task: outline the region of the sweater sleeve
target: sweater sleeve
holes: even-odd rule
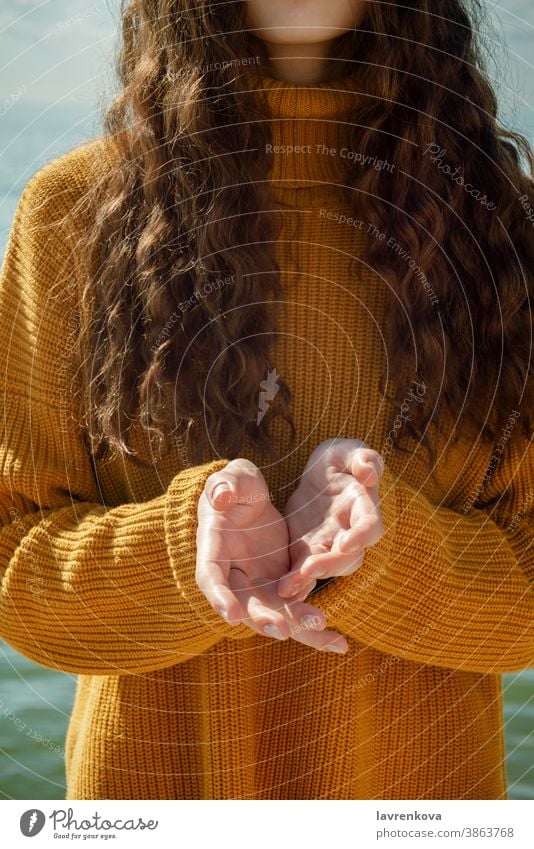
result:
[[[44,666],[81,674],[113,674],[145,672],[186,661],[224,638],[250,637],[251,631],[243,623],[232,629],[212,608],[195,583],[197,504],[207,477],[228,463],[222,458],[177,471],[165,492],[144,502],[106,506],[100,497],[98,483],[82,432],[70,417],[69,398],[64,387],[66,322],[65,299],[49,297],[64,246],[57,228],[50,228],[59,201],[73,188],[62,169],[48,165],[29,180],[17,207],[0,276],[0,315],[5,354],[0,374],[2,408],[0,444],[0,636],[18,651]]]
[[[396,476],[387,464],[378,485],[384,533],[378,543],[366,549],[361,566],[353,575],[335,580],[315,596],[331,625],[347,635],[382,652],[425,664],[485,673],[498,673],[521,670],[534,664],[534,454],[532,439],[525,438],[511,444],[484,484],[475,507],[467,502],[458,510],[432,503],[421,492]]]

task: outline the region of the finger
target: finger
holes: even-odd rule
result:
[[[348,643],[344,636],[335,631],[331,630],[316,631],[304,628],[298,629],[296,627],[291,635],[293,639],[317,650],[327,652],[346,654],[349,649]]]
[[[195,579],[198,586],[216,612],[233,625],[240,624],[242,612],[241,606],[231,587],[229,579],[229,569],[230,565],[223,532],[201,519],[198,524],[196,536],[197,549]]]
[[[367,547],[375,545],[383,535],[383,525],[380,513],[375,507],[374,512],[369,514],[359,516],[355,522],[348,531],[345,531],[340,539],[334,541],[333,550],[338,550],[344,553],[356,553]]]
[[[350,472],[356,479],[360,483],[367,487],[371,487],[376,486],[382,474],[384,465],[383,459],[380,454],[372,449],[363,448],[359,448],[354,450],[351,460]]]
[[[305,586],[298,592],[293,594],[292,600],[297,601],[304,601],[308,597],[315,587],[317,582],[313,579],[305,584]]]
[[[216,612],[231,624],[236,626],[242,620],[243,612],[240,602],[230,587],[226,575],[226,568],[214,560],[201,560],[197,563],[196,576],[196,583]]]
[[[295,565],[280,577],[277,582],[277,590],[282,586],[292,586],[294,593],[307,594],[313,590],[315,585],[315,578],[303,578],[301,575],[301,569],[300,565]],[[313,554],[324,553],[324,548],[315,546],[313,553],[307,545],[295,562],[304,563],[307,558]]]
[[[296,600],[292,600],[284,604],[284,612],[288,620],[291,632],[295,628],[298,630],[310,630],[315,631],[324,630],[327,623],[326,617],[321,609],[312,604]]]
[[[351,511],[351,521],[355,521],[360,515],[375,515],[377,511],[377,487],[367,487],[354,480],[347,488],[347,501],[350,505]]]
[[[236,591],[241,603],[244,613],[242,621],[249,627],[261,635],[285,641],[290,635],[290,623],[289,618],[283,610],[279,599],[276,608],[259,597],[255,589],[244,586],[242,590]]]
[[[369,489],[359,485],[357,491],[353,498],[349,521],[350,527],[335,538],[332,550],[348,553],[360,551],[363,547],[373,545],[377,542],[381,535],[381,516],[377,501],[375,488]]]
[[[301,568],[304,577],[308,577],[312,576],[317,579],[346,576],[352,574],[360,567],[365,555],[365,549],[359,553],[332,551],[323,555],[313,555],[304,562]]]
[[[232,579],[235,588],[235,581],[242,581],[242,589],[236,592],[246,613],[243,621],[254,630],[265,635],[281,639],[287,639],[294,627],[315,630],[325,629],[327,623],[324,613],[314,605],[298,600],[292,600],[290,605],[281,600],[276,591],[276,581],[268,587],[266,585],[246,586],[246,578],[237,574]]]
[[[292,590],[291,585],[289,587],[286,594],[278,593],[280,599],[285,601],[289,599],[292,603],[296,601],[305,601],[316,586],[316,581],[314,580],[311,582],[306,584],[303,589],[295,590],[297,591]]]
[[[246,495],[258,494],[266,490],[267,485],[261,471],[250,461],[243,458],[239,458],[228,463],[226,467],[210,475],[207,479],[204,487],[208,501],[212,508],[219,511],[238,503],[246,503]]]
[[[238,495],[238,480],[236,476],[226,471],[222,471],[210,475],[205,485],[205,491],[209,502],[212,508],[218,511],[225,511]]]
[[[292,569],[288,572],[279,580],[277,588],[278,594],[281,598],[297,597],[300,600],[306,597],[315,585],[315,576],[306,576],[302,575],[300,566]]]
[[[298,601],[284,604],[275,610],[271,608],[270,604],[279,605],[280,601],[276,598],[276,594],[269,590],[266,601],[257,597],[252,590],[246,603],[244,603],[251,615],[244,620],[249,627],[261,634],[279,639],[293,638],[319,650],[346,652],[349,645],[343,636],[334,631],[325,631],[326,623],[326,616],[320,609],[313,605]],[[264,613],[268,617],[265,625],[262,617]]]
[[[278,593],[282,599],[291,599],[298,594],[299,598],[301,592],[299,588],[312,579],[316,580],[334,577],[345,577],[355,572],[360,567],[365,555],[365,549],[359,553],[332,551],[323,554],[313,555],[306,559],[300,568],[298,575],[292,576],[290,581],[288,578],[290,573],[279,581]]]

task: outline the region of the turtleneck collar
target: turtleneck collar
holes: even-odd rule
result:
[[[348,171],[353,169],[353,152],[350,143],[350,132],[356,111],[366,100],[365,95],[360,92],[360,75],[356,69],[334,79],[311,83],[297,83],[272,77],[254,65],[246,69],[247,84],[266,104],[272,127],[272,164],[269,176],[276,193],[279,189],[309,189],[325,183],[345,183]]]

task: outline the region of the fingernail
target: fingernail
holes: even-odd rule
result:
[[[266,635],[277,639],[282,640],[283,638],[282,634],[278,627],[272,624],[268,624],[264,626],[263,631]]]
[[[227,620],[228,620],[228,612],[223,608],[217,608],[217,613],[222,617]]]
[[[327,644],[324,648],[324,650],[329,651],[331,651],[337,653],[345,654],[348,650],[339,645],[338,645],[334,643],[330,643],[332,644]]]
[[[323,619],[318,615],[306,614],[301,619],[301,623],[305,628],[314,629],[320,629],[323,625]]]
[[[230,491],[230,487],[228,483],[223,481],[215,485],[212,491],[211,496],[213,501],[215,501],[218,495],[223,492]]]

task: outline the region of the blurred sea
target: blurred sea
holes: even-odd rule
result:
[[[4,250],[18,197],[27,180],[39,167],[82,141],[97,135],[100,104],[113,76],[112,67],[119,16],[119,0],[47,0],[38,4],[30,0],[2,0],[0,11],[1,82],[0,101],[0,256]],[[50,671],[31,662],[0,642],[0,798],[25,799],[64,799],[65,789],[63,753],[64,737],[73,701],[75,676]],[[508,0],[486,4],[498,29],[491,33],[491,54],[496,58],[492,76],[501,100],[501,120],[534,140],[534,68],[531,63],[534,41],[534,5],[531,0]],[[507,765],[510,799],[534,799],[534,669],[504,676]]]

